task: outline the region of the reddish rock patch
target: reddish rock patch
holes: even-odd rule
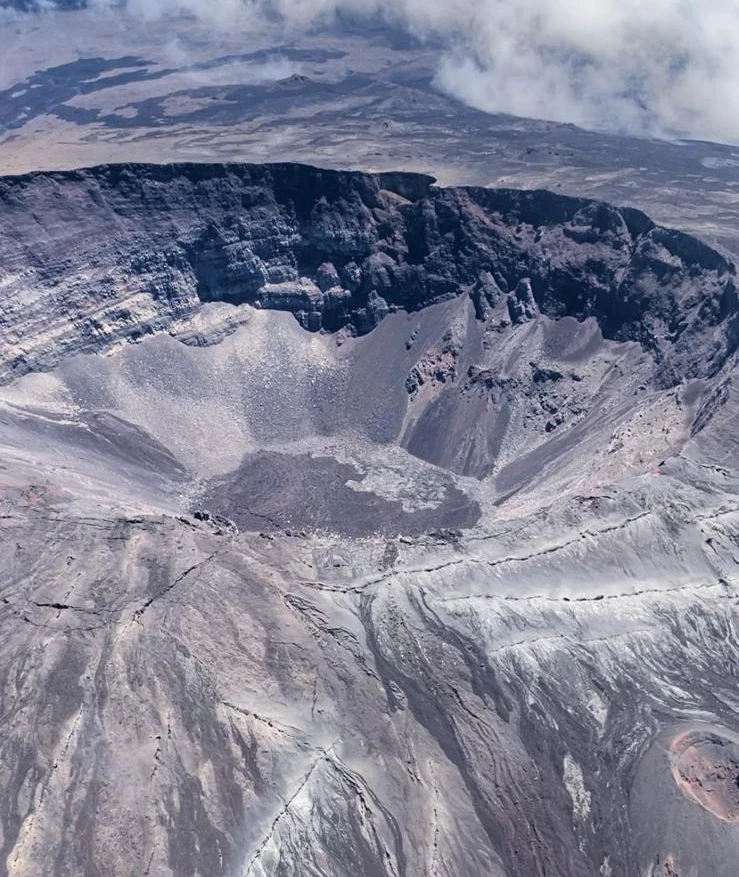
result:
[[[677,785],[685,796],[723,821],[735,823],[739,821],[739,744],[712,732],[686,732],[675,738],[670,745],[670,754],[673,776]]]

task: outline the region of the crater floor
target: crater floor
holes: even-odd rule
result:
[[[547,196],[439,190],[419,177],[354,177],[292,167],[166,170],[130,167],[0,181],[3,311],[0,425],[0,873],[12,877],[87,875],[130,877],[371,875],[375,877],[634,877],[734,877],[739,843],[737,812],[739,529],[734,265],[702,243],[615,208]],[[27,221],[40,242],[34,249],[9,220],[42,201],[57,207]],[[308,203],[296,202],[288,181],[305,174],[315,187]]]

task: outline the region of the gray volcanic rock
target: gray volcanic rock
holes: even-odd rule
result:
[[[328,172],[296,166],[128,166],[3,179],[0,186],[0,869],[1,877],[355,877],[703,877],[734,877],[739,836],[736,788],[739,739],[739,508],[735,267],[697,239],[657,226],[637,211],[547,193],[437,188],[427,176]]]
[[[295,165],[239,166],[176,166],[110,166],[85,171],[7,178],[0,183],[0,252],[4,309],[2,338],[7,377],[55,364],[65,352],[98,349],[111,342],[165,329],[207,343],[208,331],[199,336],[190,319],[200,303],[218,301],[291,311],[307,329],[367,333],[388,313],[402,308],[411,311],[470,290],[480,312],[496,306],[500,295],[507,295],[510,320],[516,324],[539,312],[551,317],[596,318],[606,338],[638,341],[658,360],[662,383],[716,374],[739,343],[739,322],[734,265],[689,235],[657,226],[638,211],[541,192],[477,189],[436,189],[431,178],[410,174],[365,174],[327,171]]]

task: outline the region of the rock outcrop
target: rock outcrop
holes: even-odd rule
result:
[[[37,174],[0,180],[0,293],[2,297],[0,376],[6,380],[30,370],[50,368],[67,353],[102,349],[117,340],[136,340],[151,332],[166,331],[192,343],[209,343],[240,322],[237,311],[210,321],[195,320],[203,304],[214,301],[291,311],[308,330],[368,332],[393,310],[415,310],[462,293],[471,295],[481,318],[505,298],[511,323],[520,323],[539,313],[552,317],[596,318],[606,339],[638,341],[658,362],[660,381],[667,386],[684,377],[709,377],[719,370],[739,341],[735,268],[724,257],[688,235],[656,225],[640,212],[546,192],[434,187],[432,178],[413,174],[361,174],[285,164],[257,166],[238,165],[110,166],[64,173]]]

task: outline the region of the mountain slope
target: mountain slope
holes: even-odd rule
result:
[[[737,707],[739,544],[735,268],[715,251],[632,210],[545,193],[436,188],[426,176],[342,174],[292,166],[128,166],[0,180],[0,293],[2,297],[0,423],[0,875],[26,875],[239,875],[601,877],[733,877],[739,832]]]

